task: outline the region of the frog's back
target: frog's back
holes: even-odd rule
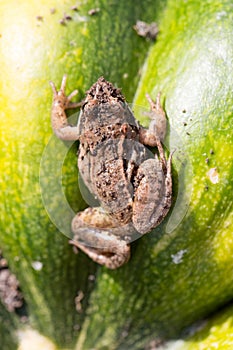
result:
[[[134,188],[133,189],[134,177],[141,162],[148,158],[145,147],[139,141],[139,126],[132,112],[118,89],[114,88],[113,85],[102,78],[101,78],[89,90],[81,112],[78,126],[80,137],[80,145],[78,166],[84,182],[89,189],[98,200],[103,208],[120,222],[125,223],[130,221],[132,214],[132,207]]]

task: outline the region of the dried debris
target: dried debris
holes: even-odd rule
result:
[[[0,252],[0,299],[1,301],[5,306],[9,312],[13,312],[16,308],[17,309],[22,307],[24,302],[22,294],[19,289],[19,283],[16,277],[9,269],[7,261],[3,257],[1,251]]]
[[[146,38],[153,41],[155,40],[157,36],[159,31],[158,26],[155,22],[153,22],[149,24],[143,21],[138,20],[136,23],[137,24],[133,26],[134,30],[136,31],[139,36]]]

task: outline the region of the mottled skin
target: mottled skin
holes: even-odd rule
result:
[[[74,234],[72,243],[95,261],[112,269],[118,268],[129,260],[130,254],[129,242],[140,235],[148,232],[159,224],[167,214],[171,205],[172,191],[171,164],[171,157],[166,161],[161,141],[164,139],[166,131],[166,117],[160,103],[160,95],[158,95],[155,103],[147,94],[151,109],[150,115],[152,119],[148,130],[139,125],[120,91],[102,77],[87,91],[85,100],[80,103],[72,103],[70,99],[78,93],[75,91],[67,97],[65,93],[66,77],[64,75],[60,90],[56,90],[55,85],[51,82],[53,93],[53,101],[51,117],[54,132],[61,140],[79,140],[80,144],[79,148],[78,167],[84,182],[91,192],[99,201],[101,207],[95,208],[89,208],[77,214],[72,222],[72,230]],[[65,110],[74,107],[82,106],[77,126],[70,126],[67,121]],[[144,145],[157,146],[159,156],[151,154]]]

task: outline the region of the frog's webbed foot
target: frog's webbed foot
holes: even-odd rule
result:
[[[52,88],[53,94],[53,100],[51,116],[52,125],[54,133],[62,140],[78,140],[78,134],[76,126],[72,126],[68,124],[67,117],[65,111],[66,109],[79,107],[82,106],[83,102],[75,103],[70,100],[79,92],[75,89],[70,95],[66,96],[65,91],[67,77],[68,76],[64,75],[62,81],[60,89],[57,91],[54,82],[49,82]]]
[[[130,247],[126,240],[121,239],[112,233],[114,229],[119,231],[120,227],[115,227],[111,218],[99,208],[89,208],[77,214],[72,221],[72,230],[74,234],[74,238],[69,242],[84,252],[94,261],[111,269],[115,269],[126,263],[130,257]]]

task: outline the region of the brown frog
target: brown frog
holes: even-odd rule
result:
[[[53,131],[61,140],[79,140],[80,144],[79,148],[78,165],[82,179],[89,190],[99,202],[99,207],[89,208],[77,214],[72,221],[72,231],[74,235],[72,243],[95,261],[112,269],[118,268],[129,260],[130,254],[130,242],[143,234],[147,233],[160,224],[169,211],[172,199],[171,153],[167,162],[161,142],[164,138],[166,131],[166,117],[160,103],[160,93],[155,102],[147,95],[151,109],[150,116],[152,120],[148,129],[143,128],[136,120],[120,90],[116,88],[102,77],[87,91],[85,100],[80,103],[72,103],[71,99],[77,94],[76,90],[68,96],[65,95],[66,75],[62,79],[61,89],[57,91],[55,85],[51,82],[53,93],[53,101],[51,117]],[[69,126],[65,111],[66,109],[82,106],[77,126]],[[157,146],[158,154],[153,155],[144,145]]]

